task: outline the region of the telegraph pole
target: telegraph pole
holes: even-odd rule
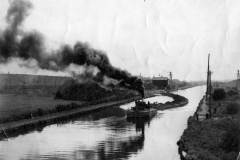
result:
[[[211,82],[211,76],[212,72],[210,70],[210,54],[208,54],[208,60],[207,75],[207,79],[206,94],[206,99],[208,103],[209,109],[209,115],[211,118],[211,85],[212,87]]]
[[[210,58],[210,54],[208,54],[208,61],[207,74],[207,79],[206,92],[206,99],[209,94],[209,77],[210,73],[209,66]]]

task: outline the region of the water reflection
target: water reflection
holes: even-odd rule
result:
[[[46,159],[50,160],[63,159],[69,159],[94,160],[110,160],[114,159],[118,160],[123,159],[127,159],[130,155],[135,154],[142,150],[144,145],[144,135],[140,134],[140,135],[131,136],[127,137],[122,137],[121,139],[115,138],[112,137],[98,143],[95,148],[89,149],[83,149],[83,147],[79,146],[78,149],[74,150],[70,153],[64,154],[60,152],[56,154],[42,155],[38,157],[39,156],[33,155],[26,158],[29,159]]]
[[[134,125],[136,130],[136,133],[140,132],[140,134],[137,134],[130,136],[127,135],[119,137],[110,137],[106,140],[100,142],[97,146],[97,148],[95,152],[94,150],[88,151],[90,150],[84,151],[80,150],[75,154],[78,155],[79,160],[80,159],[97,159],[101,160],[124,159],[128,158],[130,155],[135,154],[142,150],[144,145],[145,133],[145,124],[151,125],[150,124],[151,119],[145,119],[139,118],[137,119],[128,119],[127,121]],[[116,125],[117,129],[120,126]]]
[[[128,120],[127,122],[126,117],[125,110],[118,107],[115,107],[97,111],[92,114],[79,117],[73,117],[70,119],[59,119],[56,124],[48,126],[50,124],[41,124],[28,128],[21,132],[12,134],[8,141],[4,141],[0,142],[0,159],[47,159],[51,160],[56,159],[107,159],[125,159],[132,154],[135,154],[143,148],[144,142],[144,129],[146,123],[150,123],[150,119],[144,120],[139,119],[136,121]],[[14,152],[10,154],[13,151],[18,147],[24,149],[14,156]],[[48,146],[41,146],[45,143]],[[75,147],[71,148],[74,143]],[[20,133],[24,136],[19,136]],[[35,137],[41,138],[39,140]],[[40,144],[43,140],[43,144]],[[35,146],[32,149],[31,146]]]
[[[137,118],[127,118],[127,121],[132,123],[136,125],[135,126],[136,132],[141,132],[141,133],[144,137],[145,133],[145,126],[147,123],[148,127],[150,126],[150,122],[153,117],[149,118],[150,117],[137,117],[139,118],[135,117]]]
[[[20,135],[24,135],[36,131],[40,133],[45,127],[51,125],[51,124],[55,124],[56,126],[60,126],[69,123],[74,123],[78,121],[94,121],[112,116],[115,117],[120,117],[124,118],[125,114],[125,111],[122,109],[116,106],[117,107],[113,107],[110,109],[105,109],[94,112],[93,114],[85,115],[82,114],[69,116],[56,119],[46,122],[40,122],[36,124],[19,128],[17,130],[9,132],[6,132],[7,138],[5,135],[1,135],[0,140],[3,139],[16,137]]]

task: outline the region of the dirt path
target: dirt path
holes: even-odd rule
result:
[[[201,121],[205,120],[207,116],[208,113],[209,115],[209,108],[207,104],[206,98],[204,97],[201,104],[200,103],[199,108],[197,112],[196,113],[197,117],[198,115],[198,120]]]

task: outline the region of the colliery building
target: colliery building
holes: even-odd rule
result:
[[[167,89],[169,85],[169,79],[170,78],[161,76],[159,77],[153,77],[152,79],[152,83],[159,89]]]

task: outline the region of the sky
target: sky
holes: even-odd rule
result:
[[[36,30],[42,33],[46,41],[46,47],[53,50],[65,43],[73,44],[77,41],[87,42],[94,48],[105,51],[113,65],[122,69],[126,70],[135,75],[152,76],[156,76],[160,75],[167,76],[170,71],[173,73],[173,78],[184,80],[202,80],[206,79],[207,64],[207,55],[211,52],[211,69],[213,73],[212,79],[219,80],[224,80],[235,79],[237,70],[240,66],[240,0],[145,0],[105,0],[31,0],[34,6],[23,25],[24,30]],[[1,0],[0,8],[0,30],[6,26],[5,17],[9,5],[8,0]],[[5,66],[1,65],[0,73],[3,70],[15,71],[23,73],[28,72],[20,68],[17,70],[11,68],[12,65]]]

